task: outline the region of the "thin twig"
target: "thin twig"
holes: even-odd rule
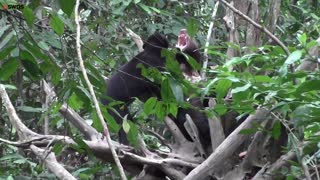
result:
[[[81,70],[83,74],[85,80],[88,87],[93,100],[94,104],[96,110],[100,121],[104,129],[104,134],[105,136],[111,151],[116,164],[120,173],[121,179],[126,180],[127,180],[123,168],[121,164],[114,147],[113,146],[112,142],[106,122],[105,122],[99,106],[98,100],[97,99],[92,85],[88,77],[84,64],[81,53],[80,36],[80,24],[79,19],[78,8],[80,3],[79,0],[76,1],[75,10],[75,14],[76,32],[76,46],[77,54]]]
[[[213,12],[211,18],[211,22],[209,26],[206,42],[205,46],[204,55],[205,60],[204,58],[203,66],[201,74],[201,78],[204,79],[206,78],[206,71],[208,64],[208,53],[209,41],[210,41],[213,29],[215,16],[216,16],[218,7],[219,5],[219,1],[217,1],[214,7]]]

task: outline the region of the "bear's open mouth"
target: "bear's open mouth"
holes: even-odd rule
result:
[[[189,42],[190,38],[188,34],[186,29],[182,29],[182,31],[181,29],[178,37],[178,41],[176,45],[176,47],[180,49],[182,51],[186,48]]]

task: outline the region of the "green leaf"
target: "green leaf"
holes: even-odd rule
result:
[[[298,34],[297,38],[302,46],[305,46],[306,44],[307,37],[306,33],[302,33],[304,34]]]
[[[203,93],[204,94],[208,94],[212,86],[216,84],[215,83],[219,80],[221,80],[217,77],[213,79],[214,80],[209,81],[208,85],[204,88]]]
[[[123,121],[122,126],[123,130],[128,134],[130,130],[130,126],[129,121],[125,118]]]
[[[149,8],[152,9],[154,12],[159,13],[161,12],[159,9],[152,7]]]
[[[61,6],[62,11],[68,15],[70,17],[73,11],[74,11],[75,1],[76,0],[59,0],[60,8]]]
[[[37,79],[42,75],[42,72],[34,58],[28,51],[24,51],[24,50],[20,52],[21,58],[21,60],[22,64],[26,70],[31,76],[32,78]]]
[[[239,87],[232,89],[231,93],[234,94],[241,92],[247,91],[251,86],[251,84],[249,83],[241,87]]]
[[[27,24],[30,28],[32,28],[34,21],[35,18],[32,10],[27,6],[25,6],[23,10],[23,14],[26,20]]]
[[[226,105],[222,104],[216,104],[214,107],[214,111],[218,113],[218,115],[223,115],[227,112],[227,108]]]
[[[178,103],[180,103],[184,102],[184,97],[183,90],[180,84],[174,80],[170,79],[169,81],[171,89]]]
[[[139,3],[138,5],[149,15],[153,14],[152,13],[152,12],[149,6],[147,6],[143,4]]]
[[[233,57],[233,58],[226,62],[223,67],[228,67],[234,64],[236,65],[237,64],[241,63],[243,60],[239,57]]]
[[[14,161],[13,162],[13,163],[18,164],[24,164],[28,161],[25,159],[19,159]]]
[[[272,137],[276,138],[274,139],[279,139],[279,138],[281,134],[281,125],[280,121],[276,121],[273,127],[272,132]]]
[[[157,118],[160,118],[158,119],[163,120],[166,114],[166,110],[165,106],[163,102],[159,101],[156,105],[155,109]]]
[[[309,49],[319,44],[318,43],[318,42],[314,40],[311,41],[306,44],[306,48]]]
[[[182,77],[183,77],[181,71],[180,66],[177,60],[176,59],[176,49],[172,50],[169,50],[165,49],[161,51],[161,56],[165,57],[166,61],[165,67],[166,65],[166,70],[170,72],[173,76],[177,76],[177,78]],[[183,54],[178,54],[183,56],[185,55]],[[187,56],[186,58],[188,58]]]
[[[38,46],[42,49],[48,51],[49,51],[50,47],[47,45],[48,44],[43,41],[39,41],[41,42],[38,42]]]
[[[192,57],[186,54],[182,54],[184,55],[186,60],[187,60],[188,64],[190,64],[193,69],[196,70],[200,70],[201,69],[201,65]]]
[[[77,96],[78,96],[79,100],[83,101],[81,102],[87,102],[82,105],[85,107],[90,108],[91,106],[90,101],[91,103],[91,95],[89,91],[84,87],[80,86],[77,86],[73,89]]]
[[[69,97],[68,101],[68,105],[75,110],[81,110],[79,109],[83,108],[84,103],[81,98],[76,94],[78,93],[71,93],[73,94]]]
[[[9,59],[1,65],[0,72],[0,80],[5,81],[9,79],[17,70],[19,66],[18,60],[15,58],[11,58]]]
[[[153,113],[155,106],[157,102],[157,98],[156,97],[152,97],[148,99],[144,104],[144,113],[147,115],[151,115],[149,114]]]
[[[57,85],[60,80],[61,80],[61,76],[62,74],[58,66],[55,64],[51,69],[51,79],[54,85]]]
[[[273,82],[273,79],[267,76],[261,75],[256,75],[258,76],[254,76],[254,78],[255,82],[260,83],[268,83]]]
[[[302,53],[304,51],[300,50],[295,50],[297,51],[292,52],[286,60],[284,65],[288,65],[292,64],[301,59]]]
[[[312,91],[315,90],[320,90],[320,85],[319,87],[320,81],[320,80],[309,80],[311,81],[306,81],[298,86],[297,90],[295,91],[299,94],[306,92]]]
[[[108,125],[109,130],[112,132],[116,133],[120,130],[120,126],[113,117],[114,116],[112,116],[108,113],[107,108],[102,108],[106,106],[102,105],[100,105],[103,116],[106,121]],[[96,120],[100,122],[99,123],[98,125],[101,126],[101,130],[102,128],[102,127],[99,119]],[[96,128],[95,125],[94,127]]]
[[[232,83],[230,80],[226,79],[222,79],[218,81],[216,87],[217,98],[220,99],[224,98],[227,94],[230,87],[231,87]]]
[[[38,44],[31,44],[28,42],[24,42],[22,43],[24,46],[28,51],[28,52],[32,53],[33,56],[44,61],[49,62],[50,60],[46,54],[42,53],[41,49],[36,45]]]
[[[64,25],[62,21],[61,20],[58,15],[51,15],[50,25],[52,28],[58,35],[62,35],[64,32]]]
[[[288,66],[286,65],[285,65],[281,66],[281,68],[279,69],[279,73],[281,76],[282,77],[286,76],[288,72]]]
[[[277,91],[270,91],[267,95],[266,97],[265,95],[265,102],[270,102],[268,101],[272,100],[272,98],[273,98],[277,95]]]
[[[244,129],[240,131],[240,134],[253,134],[257,132],[257,129]]]
[[[139,133],[137,126],[131,121],[128,120],[127,123],[130,127],[130,131],[127,133],[127,137],[130,143],[131,144],[135,146],[138,145],[138,141]]]
[[[161,86],[161,97],[164,102],[170,102],[172,95],[172,93],[168,79],[166,79],[162,81]]]
[[[0,49],[1,49],[6,46],[9,41],[14,37],[16,36],[15,30],[14,32],[13,30],[7,34],[6,35],[5,37],[0,37],[1,38],[0,45]]]
[[[178,112],[178,108],[177,104],[173,103],[169,103],[168,106],[168,113],[172,114],[175,118],[176,117]]]
[[[198,24],[199,21],[194,18],[190,18],[188,21],[187,28],[188,34],[192,37],[194,37],[198,30],[199,25]]]
[[[62,151],[65,146],[65,144],[61,142],[56,142],[58,143],[54,143],[54,145],[52,149],[51,148],[52,153],[53,151],[54,153],[59,155],[61,153],[59,152],[63,152]]]
[[[8,47],[4,49],[3,48],[0,52],[0,62],[2,60],[9,55],[14,48],[17,48],[15,46],[11,46],[9,47]]]

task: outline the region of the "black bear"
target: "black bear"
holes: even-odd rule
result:
[[[149,98],[153,96],[160,98],[160,88],[158,84],[153,83],[145,78],[141,73],[141,69],[136,66],[139,64],[143,64],[146,68],[150,67],[154,67],[160,70],[160,71],[164,69],[166,61],[164,57],[161,56],[161,50],[169,48],[169,43],[166,37],[156,32],[146,40],[143,47],[144,51],[135,56],[134,58],[124,65],[107,80],[107,90],[106,95],[114,100],[121,101],[127,105],[131,103],[134,97],[141,98]],[[183,53],[187,54],[200,63],[201,58],[201,54],[196,43],[192,41],[185,29],[182,29],[179,34],[177,46],[182,53],[176,53],[176,59],[180,65],[180,69],[187,75],[192,75],[193,69],[187,60],[187,58]],[[199,130],[202,143],[206,144],[210,143],[210,136],[207,117],[204,113],[194,109],[187,109],[179,108],[177,119],[174,120],[186,138],[191,141],[191,139],[183,125],[185,121],[185,115],[188,113],[194,121]],[[119,106],[114,106],[114,111],[109,110],[108,112],[114,117],[118,124],[122,124],[122,118],[129,113],[127,107],[125,105],[120,108],[120,104]],[[125,132],[121,129],[119,133],[119,143],[128,144]],[[104,98],[103,103],[107,105],[110,101]],[[191,104],[200,108],[201,108],[198,101],[196,105],[191,102]]]

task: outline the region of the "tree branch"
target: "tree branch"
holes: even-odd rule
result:
[[[92,85],[88,77],[86,70],[84,66],[84,63],[82,58],[80,40],[80,26],[78,10],[80,2],[80,0],[76,1],[75,9],[75,13],[76,33],[76,46],[77,54],[81,70],[83,74],[85,80],[88,87],[94,103],[95,109],[96,107],[97,114],[102,125],[104,129],[104,134],[105,136],[111,151],[116,164],[118,168],[120,173],[121,179],[125,180],[127,179],[125,175],[124,171],[114,147],[113,148],[112,142],[107,125],[104,119],[100,109],[99,104],[97,99]]]
[[[50,171],[52,172],[60,179],[76,180],[76,178],[71,175],[59,162],[57,162],[56,158],[53,152],[47,152],[44,150],[33,145],[30,146],[30,147],[34,154],[41,158],[42,162],[43,160],[44,162]]]

